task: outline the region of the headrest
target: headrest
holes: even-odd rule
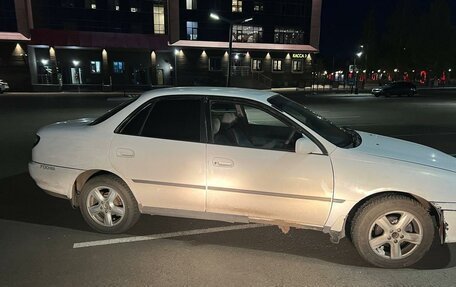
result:
[[[222,118],[221,123],[227,125],[232,125],[237,119],[236,115],[233,113],[225,113]]]
[[[215,117],[215,118],[212,119],[212,134],[215,135],[220,131],[221,123],[219,119]]]

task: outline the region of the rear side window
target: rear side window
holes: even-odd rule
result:
[[[160,100],[154,104],[141,131],[140,136],[148,137],[183,141],[200,142],[201,140],[201,101],[198,99],[171,99],[167,100]]]
[[[123,109],[127,106],[134,102],[137,98],[132,98],[134,99],[130,99],[122,103],[110,110],[93,121],[90,125],[96,125],[103,122],[111,117]]]
[[[150,112],[151,108],[151,104],[149,104],[141,110],[135,114],[123,128],[122,127],[121,133],[127,135],[140,135],[145,122]]]

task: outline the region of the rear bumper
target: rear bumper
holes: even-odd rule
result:
[[[73,192],[73,186],[78,176],[83,170],[61,167],[33,162],[33,161],[29,163],[29,172],[31,176],[39,187],[49,194],[53,196],[62,198],[71,199]]]
[[[456,202],[433,202],[432,204],[440,211],[441,221],[443,225],[441,228],[441,236],[443,236],[443,243],[452,243],[456,242]]]

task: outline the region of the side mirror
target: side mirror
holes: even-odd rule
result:
[[[296,141],[295,148],[296,153],[301,154],[309,154],[318,151],[318,148],[316,144],[312,141],[306,137],[301,137]]]

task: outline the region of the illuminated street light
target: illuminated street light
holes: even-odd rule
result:
[[[77,67],[80,63],[80,61],[78,60],[74,60],[72,61],[73,65]]]
[[[47,59],[43,59],[42,58],[41,63],[46,66],[47,64],[48,66],[49,60]]]
[[[220,18],[217,14],[211,13],[210,14],[210,18],[211,18],[218,21],[219,19],[220,21]]]
[[[363,52],[361,51],[357,53],[356,54],[359,59],[363,54]]]
[[[249,22],[253,20],[253,18],[242,19],[238,20],[231,20],[214,13],[210,13],[209,17],[214,20],[218,21],[222,21],[229,24],[229,39],[228,60],[228,71],[227,75],[226,86],[228,87],[230,86],[231,78],[232,57],[232,37],[233,25],[238,24],[243,24]]]

